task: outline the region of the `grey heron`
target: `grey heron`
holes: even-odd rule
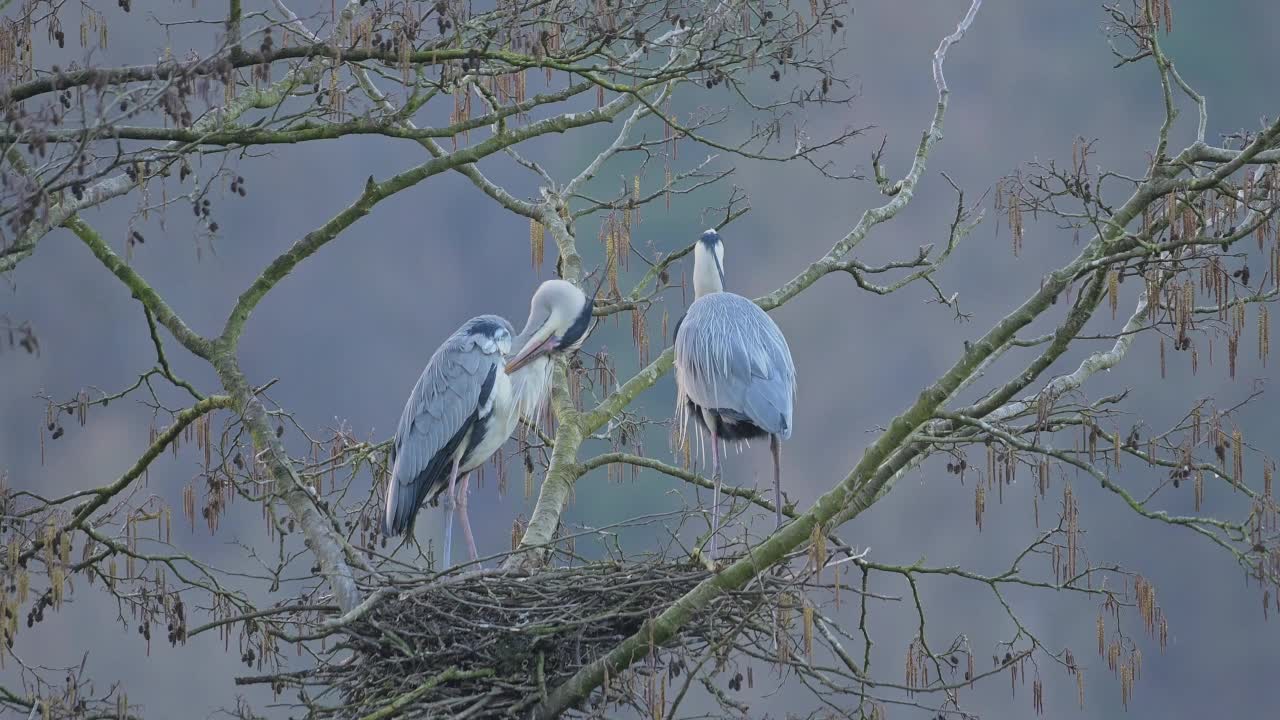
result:
[[[592,321],[593,299],[565,280],[547,280],[534,293],[524,331],[514,338],[511,323],[497,315],[481,315],[466,322],[435,351],[410,394],[393,440],[391,478],[386,498],[383,528],[390,537],[411,531],[418,509],[424,501],[434,502],[443,492],[447,514],[443,555],[447,567],[451,561],[453,518],[458,513],[473,562],[478,556],[467,513],[466,501],[469,472],[482,464],[509,439],[522,415],[533,422],[551,385],[552,355],[576,351],[587,336]]]
[[[693,280],[695,299],[675,328],[674,363],[677,387],[677,412],[683,411],[680,426],[682,436],[690,415],[711,439],[713,473],[712,552],[714,556],[719,528],[719,497],[722,483],[719,450],[720,442],[741,443],[768,435],[771,447],[777,526],[782,526],[782,499],[780,485],[781,457],[780,440],[790,438],[797,376],[788,345],[778,326],[761,308],[745,297],[724,290],[723,243],[716,229],[704,231],[695,246]]]

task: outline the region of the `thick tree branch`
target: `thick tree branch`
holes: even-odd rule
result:
[[[357,607],[362,599],[348,556],[348,548],[330,516],[319,505],[320,501],[298,475],[282,443],[268,423],[265,407],[245,378],[236,361],[233,347],[220,344],[212,356],[211,361],[233,404],[251,435],[259,457],[272,475],[275,493],[284,500],[306,537],[309,548],[319,561],[322,573],[329,583],[335,601],[344,613]]]

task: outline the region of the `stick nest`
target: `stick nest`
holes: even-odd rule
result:
[[[576,568],[545,570],[535,575],[484,575],[454,582],[440,582],[388,599],[346,628],[347,641],[331,650],[331,662],[318,669],[311,679],[337,692],[342,702],[331,712],[338,717],[410,717],[414,716],[483,718],[522,715],[581,668],[608,653],[709,575],[701,567],[653,562],[641,564],[598,563]],[[619,678],[610,678],[608,690],[594,692],[590,703],[648,708],[659,702],[689,669],[686,659],[703,657],[720,635],[732,630],[732,645],[760,652],[773,645],[771,600],[783,591],[781,580],[762,576],[750,589],[722,595],[683,626],[678,636]]]

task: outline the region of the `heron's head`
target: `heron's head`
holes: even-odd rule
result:
[[[530,312],[524,329],[512,342],[514,354],[506,365],[505,371],[510,374],[538,358],[558,352],[568,352],[577,349],[585,339],[591,326],[594,298],[589,298],[578,288],[565,280],[546,280],[535,293],[531,301]]]
[[[723,262],[724,246],[720,236],[715,229],[707,229],[700,237],[694,248],[694,266],[693,281],[695,297],[724,290],[724,277]]]

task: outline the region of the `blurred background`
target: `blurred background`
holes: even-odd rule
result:
[[[1096,5],[987,0],[969,36],[951,51],[946,71],[953,95],[944,133],[915,200],[899,218],[876,229],[856,255],[868,263],[909,256],[922,244],[945,243],[956,199],[945,172],[988,214],[935,279],[973,318],[960,323],[920,285],[883,298],[858,290],[848,277],[831,275],[772,314],[789,339],[800,377],[794,434],[784,447],[784,490],[802,508],[845,475],[880,429],[955,361],[962,347],[1018,304],[1048,270],[1078,252],[1071,233],[1028,217],[1024,251],[1017,258],[991,204],[995,182],[1027,161],[1068,160],[1075,138],[1097,139],[1094,166],[1141,175],[1163,113],[1157,76],[1149,63],[1114,69]],[[355,434],[381,441],[393,431],[409,391],[434,348],[469,316],[498,312],[521,326],[533,288],[554,273],[554,251],[538,269],[530,268],[527,220],[500,209],[458,174],[444,174],[390,199],[303,265],[268,296],[249,322],[241,347],[242,366],[254,384],[279,377],[271,396],[311,430],[346,424]],[[0,353],[0,468],[10,487],[62,493],[109,482],[135,461],[148,439],[150,410],[131,400],[92,413],[85,428],[69,422],[64,438],[40,445],[46,394],[65,401],[85,387],[120,390],[154,362],[146,324],[137,304],[68,231],[58,230],[0,284],[0,314],[31,323],[41,341],[39,357],[16,351]],[[1192,534],[1144,520],[1086,478],[1069,478],[1079,499],[1089,561],[1116,561],[1152,580],[1172,631],[1164,654],[1135,626],[1145,658],[1129,713],[1142,717],[1272,716],[1277,629],[1264,621],[1259,595],[1227,554]],[[197,236],[183,211],[135,224],[147,237],[131,261],[196,331],[214,335],[238,294],[276,254],[354,199],[369,174],[381,179],[422,161],[412,141],[356,137],[334,142],[272,147],[266,157],[233,158],[249,194],[214,200],[220,230],[215,241]],[[846,44],[838,69],[860,97],[849,109],[813,109],[806,132],[817,139],[849,127],[871,126],[863,138],[831,154],[835,171],[870,173],[870,155],[887,135],[886,169],[895,178],[905,171],[937,101],[929,61],[940,37],[953,29],[968,2],[924,0],[909,3],[861,2],[836,41]],[[100,687],[120,680],[147,716],[213,716],[243,691],[258,712],[270,713],[271,695],[231,684],[246,668],[211,635],[176,648],[120,631],[115,604],[80,586],[68,607],[33,631],[21,630],[15,651],[29,664],[76,665],[83,654]],[[830,182],[805,164],[777,165],[723,157],[717,162],[750,197],[751,213],[724,230],[729,289],[753,298],[771,291],[828,250],[880,198],[871,182]],[[931,462],[839,534],[883,563],[961,564],[980,573],[1002,570],[1034,536],[1030,474],[989,502],[982,532],[973,525],[973,489]],[[1280,6],[1263,0],[1225,0],[1215,3],[1176,2],[1166,49],[1210,105],[1210,142],[1275,113],[1274,39]],[[1160,428],[1177,421],[1196,399],[1209,396],[1230,407],[1268,376],[1247,339],[1234,382],[1221,360],[1192,377],[1185,355],[1172,357],[1162,382],[1154,337],[1140,340],[1124,364],[1088,387],[1092,397],[1131,388],[1126,410]],[[1088,669],[1084,707],[1077,708],[1075,680],[1041,660],[1048,716],[1102,718],[1124,716],[1118,682],[1094,651],[1097,604],[1079,597],[1009,592],[1010,603],[1050,649],[1069,647]],[[693,501],[689,487],[656,473],[611,482],[602,468],[579,481],[567,519],[576,525],[600,526]],[[934,645],[965,632],[979,653],[1014,635],[1014,627],[985,586],[931,579],[920,586]],[[108,64],[154,61],[170,43],[181,56],[180,27],[167,40],[153,18],[220,17],[221,6],[158,3],[130,16],[103,10],[113,24]],[[645,208],[632,242],[668,252],[686,245],[714,220],[731,187],[723,185]],[[264,542],[259,512],[250,508],[227,515],[218,533],[175,526],[175,543],[226,570],[253,565],[240,545]],[[512,521],[534,505],[515,481],[504,498],[490,480],[472,493],[471,512],[482,556],[508,546]],[[898,681],[916,620],[910,602],[873,605],[874,667],[885,680]],[[521,147],[559,180],[571,178],[617,130],[599,127]],[[997,680],[962,694],[963,707],[986,718],[1028,717],[1032,690]],[[153,464],[147,489],[173,502],[200,469],[194,451]],[[587,348],[606,347],[625,375],[638,366],[626,317],[597,328]],[[727,460],[727,483],[768,486],[768,449],[758,445]],[[84,215],[121,252],[137,195]],[[1258,447],[1274,449],[1279,425],[1266,399],[1244,409],[1238,419]],[[807,693],[790,691],[752,701],[760,717],[812,708]],[[533,195],[537,177],[499,161],[481,167],[520,196]],[[167,342],[176,370],[203,390],[217,387],[212,372]],[[669,418],[675,402],[668,377],[642,397],[637,406],[655,418]],[[663,308],[674,321],[684,309],[678,290],[649,316],[653,356],[668,344],[658,326]],[[593,186],[603,195],[628,183],[636,164],[625,160],[605,169]],[[596,220],[577,228],[588,270],[602,263]],[[733,104],[731,94],[686,89],[682,109]],[[1239,515],[1240,501],[1211,486],[1205,512]],[[646,454],[674,461],[664,428],[646,436]],[[625,549],[640,552],[657,543],[652,528],[622,535]],[[1157,477],[1134,469],[1117,480],[1144,494]],[[737,112],[716,137],[746,133],[752,116]],[[1191,512],[1190,484],[1166,501],[1171,512]],[[699,162],[709,151],[685,141],[679,148],[681,164]],[[1082,343],[1051,374],[1067,371],[1098,344]],[[1190,107],[1175,130],[1178,148],[1193,139]],[[881,575],[873,591],[901,596],[906,585]],[[1026,360],[1016,354],[990,371],[991,383]],[[425,510],[420,534],[438,533],[439,511]],[[1121,314],[1135,301],[1136,282],[1122,295]],[[212,43],[204,29],[191,44],[202,52]],[[661,166],[649,167],[647,187],[661,183]],[[300,455],[306,448],[292,429],[285,438]]]

